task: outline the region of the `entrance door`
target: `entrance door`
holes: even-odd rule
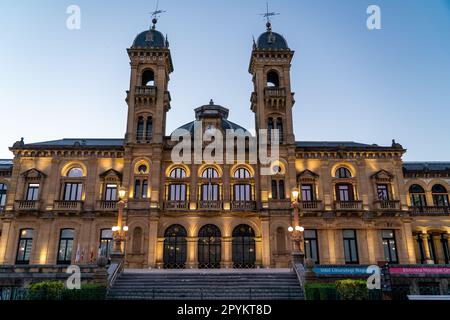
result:
[[[221,233],[218,227],[214,225],[205,225],[199,230],[198,237],[198,254],[199,268],[220,268],[221,254]]]
[[[172,225],[165,231],[164,250],[164,268],[173,269],[178,269],[185,268],[186,259],[187,245],[186,239],[187,235],[186,229],[180,225]]]
[[[256,259],[255,254],[255,235],[254,231],[250,226],[242,224],[238,226],[233,230],[232,250],[233,268],[254,268]]]

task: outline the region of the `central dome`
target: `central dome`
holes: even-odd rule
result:
[[[260,35],[257,41],[257,48],[260,49],[289,49],[286,41],[283,36],[270,30]]]

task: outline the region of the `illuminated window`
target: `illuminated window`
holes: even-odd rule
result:
[[[74,167],[69,170],[67,174],[67,177],[73,178],[77,178],[82,177],[84,176],[83,171],[80,167]]]
[[[57,264],[69,264],[71,263],[73,247],[74,235],[74,229],[62,229],[60,232],[60,237],[58,253]]]
[[[33,241],[34,231],[33,229],[21,229],[20,231],[19,238],[17,254],[16,259],[16,264],[29,264]]]

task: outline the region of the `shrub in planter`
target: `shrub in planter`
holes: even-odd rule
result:
[[[305,288],[306,299],[309,300],[337,300],[336,284],[332,283],[306,283]]]
[[[65,289],[63,282],[59,281],[44,281],[40,282],[31,284],[28,288],[28,299],[33,300],[57,300],[61,299],[62,294]]]
[[[66,289],[64,290],[63,297],[64,300],[104,300],[106,295],[106,287],[101,285],[95,284],[83,284],[80,289],[71,289],[73,290]]]
[[[347,279],[345,280],[339,280],[335,282],[336,284],[337,292],[341,300],[367,300],[369,294],[367,286],[367,282],[363,280]]]

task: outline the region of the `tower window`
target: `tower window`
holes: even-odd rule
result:
[[[269,71],[267,74],[267,87],[279,87],[279,77],[277,72],[275,71]]]
[[[142,140],[143,140],[144,136],[144,119],[143,117],[139,117],[138,119],[137,126],[136,138],[138,142]]]
[[[146,131],[146,140],[148,141],[152,139],[152,133],[153,125],[152,118],[150,115],[148,118],[147,116]]]
[[[153,86],[155,85],[154,76],[154,72],[151,70],[145,70],[142,76],[142,85],[145,86]]]

